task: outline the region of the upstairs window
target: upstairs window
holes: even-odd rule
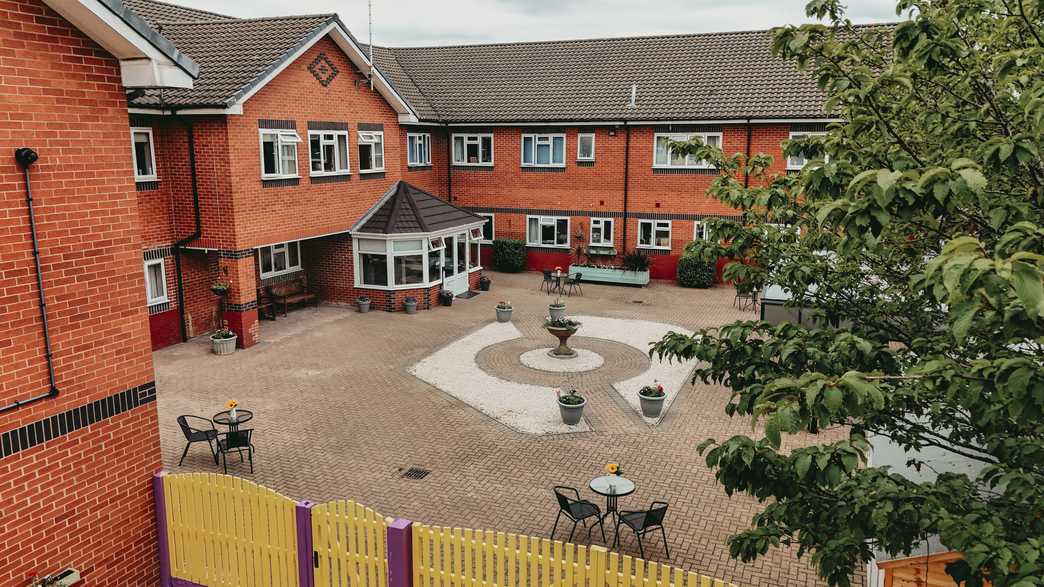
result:
[[[263,179],[294,177],[298,177],[297,146],[302,141],[294,130],[260,130],[261,139],[262,175]]]
[[[654,141],[654,168],[684,168],[707,169],[712,167],[707,161],[699,160],[693,155],[683,155],[675,153],[669,146],[670,141],[678,142],[687,141],[699,137],[704,144],[721,148],[722,133],[656,133]]]
[[[522,167],[565,167],[564,153],[565,149],[565,135],[559,134],[555,135],[545,134],[541,135],[533,134],[522,135]]]
[[[459,135],[455,134],[452,138],[453,142],[453,165],[493,166],[493,134],[473,134]]]
[[[609,218],[592,218],[590,226],[590,245],[594,247],[609,247],[613,246],[613,220]]]
[[[154,181],[158,178],[156,170],[153,133],[151,128],[131,128],[131,134],[134,163],[135,181]]]
[[[579,133],[577,136],[577,161],[595,161],[595,133]]]
[[[309,132],[310,154],[310,172],[311,176],[350,174],[348,152],[348,133],[344,131],[315,131]]]
[[[368,173],[384,171],[384,152],[383,131],[360,131],[358,134],[359,150],[359,161],[360,173]]]
[[[786,170],[801,170],[808,162],[807,158],[803,155],[792,155],[787,158]],[[817,136],[824,135],[827,133],[821,132],[791,132],[789,136],[790,140],[806,138],[810,136]]]
[[[667,220],[639,220],[638,227],[639,231],[638,240],[638,248],[664,249],[671,249],[671,221]]]
[[[146,287],[147,301],[148,306],[151,306],[168,302],[166,285],[165,268],[164,260],[161,258],[153,260],[146,261],[144,267]]]
[[[427,166],[431,165],[431,151],[430,149],[431,135],[426,133],[420,134],[415,134],[411,133],[407,135],[408,149],[408,165],[413,166]]]
[[[258,251],[260,275],[262,279],[277,276],[302,269],[301,265],[298,240],[259,247]]]
[[[559,247],[569,247],[569,217],[541,216],[528,216],[527,221],[527,245],[532,246]]]

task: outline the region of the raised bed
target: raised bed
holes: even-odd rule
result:
[[[650,274],[648,270],[644,271],[632,271],[620,268],[599,268],[595,267],[570,265],[568,271],[570,275],[581,273],[583,282],[592,282],[609,283],[641,287],[648,285],[650,278]]]

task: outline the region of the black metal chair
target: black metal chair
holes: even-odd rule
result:
[[[550,295],[552,289],[554,288],[555,282],[552,276],[552,270],[545,269],[541,271],[543,272],[543,279],[539,289],[541,291],[546,291]]]
[[[206,418],[192,415],[182,415],[177,417],[177,421],[187,441],[186,445],[178,465],[181,466],[191,445],[198,442],[206,442],[210,448],[215,464],[218,464],[218,458],[214,443],[218,438],[218,432],[214,426],[212,421]],[[192,419],[193,423],[198,423],[200,426],[195,427],[189,423],[189,419]]]
[[[575,291],[578,291],[581,296],[583,295],[581,284],[582,278],[582,272],[577,272],[574,277],[567,278],[565,283],[568,287],[568,295],[572,296]]]
[[[565,486],[555,486],[553,490],[559,505],[559,510],[550,536],[553,538],[559,521],[563,514],[574,523],[567,541],[571,541],[578,523],[583,522],[584,526],[588,528],[588,539],[590,539],[590,533],[596,523],[588,525],[586,520],[592,517],[597,518],[597,525],[600,527],[604,544],[606,539],[601,511],[597,505],[587,500],[581,500],[577,489]],[[571,497],[564,492],[571,492]]]
[[[251,443],[252,435],[252,429],[240,429],[219,434],[217,443],[224,471],[227,475],[227,455],[231,453],[238,453],[243,463],[243,451],[247,451],[250,467],[250,472],[253,473],[253,465],[252,456],[255,449]]]
[[[662,535],[667,559],[670,560],[669,548],[667,542],[667,537],[663,526],[663,522],[669,503],[655,500],[647,511],[620,511],[615,533],[613,547],[617,546],[619,542],[620,525],[625,525],[635,532],[638,542],[641,559],[645,558],[642,540],[642,536],[651,531],[660,530]]]

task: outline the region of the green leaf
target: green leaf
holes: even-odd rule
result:
[[[823,393],[823,403],[831,413],[837,413],[843,402],[843,393],[836,387],[827,387]]]
[[[1011,280],[1017,296],[1031,318],[1037,318],[1044,314],[1044,283],[1042,283],[1042,274],[1034,267],[1024,262],[1014,262],[1012,266],[1012,275]]]
[[[796,458],[795,463],[795,471],[799,479],[804,479],[806,476],[811,465],[812,457],[809,453],[803,453]]]

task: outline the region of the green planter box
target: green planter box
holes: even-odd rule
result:
[[[570,275],[582,273],[582,282],[594,282],[609,283],[642,287],[648,285],[650,278],[649,270],[637,272],[627,270],[620,268],[610,268],[612,269],[570,265],[568,270]]]

